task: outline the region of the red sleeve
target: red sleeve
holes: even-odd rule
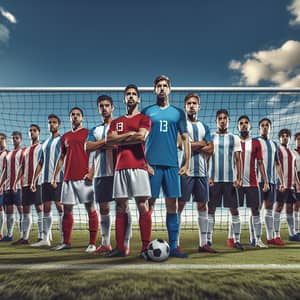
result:
[[[257,140],[255,140],[256,144],[256,148],[257,148],[256,154],[257,160],[263,160],[262,153],[261,145],[259,141]]]
[[[141,114],[142,117],[140,121],[140,128],[144,128],[149,131],[150,131],[151,127],[151,120],[148,116],[144,115]]]
[[[107,135],[111,133],[112,132],[116,131],[116,119],[112,121],[109,127],[109,129]]]

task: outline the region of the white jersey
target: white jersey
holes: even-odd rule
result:
[[[296,158],[296,171],[299,172],[300,172],[300,152],[295,149],[294,151],[293,151]]]
[[[234,157],[235,152],[242,152],[240,140],[238,136],[231,133],[222,134],[214,133],[212,137],[214,145],[214,152],[210,159],[209,164],[209,170],[210,178],[215,182],[233,182],[236,178],[235,158]]]
[[[51,183],[54,173],[57,161],[58,161],[60,155],[61,137],[62,136],[58,136],[54,138],[52,136],[43,142],[42,146],[42,150],[40,159],[43,163],[43,166],[41,174],[41,183]],[[59,174],[57,183],[58,182],[62,182],[63,180],[63,168],[62,168]]]
[[[95,151],[94,162],[94,177],[96,178],[100,177],[113,176],[114,174],[115,165],[114,152],[112,149],[107,150],[103,149],[99,149]],[[96,142],[97,141],[106,138],[109,129],[109,125],[104,123],[91,129],[88,136],[88,141]]]

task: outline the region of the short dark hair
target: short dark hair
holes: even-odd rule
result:
[[[166,80],[168,84],[169,87],[171,87],[171,82],[169,78],[165,75],[160,75],[156,77],[154,81],[154,87],[156,86],[158,82],[162,80]]]
[[[258,125],[260,126],[263,121],[267,121],[270,125],[271,127],[272,125],[272,123],[270,119],[266,118],[262,118],[259,122]]]
[[[238,122],[237,120],[238,124],[240,120],[243,119],[247,119],[250,123],[250,118],[246,115],[242,115],[238,118]]]
[[[282,129],[281,129],[278,134],[278,138],[280,138],[283,134],[287,134],[290,138],[291,136],[291,130],[286,128]]]
[[[11,135],[12,136],[19,136],[22,140],[22,133],[19,131],[13,131]]]
[[[77,107],[74,107],[70,109],[69,114],[70,115],[73,110],[79,110],[82,116],[84,116],[83,111],[81,108]]]
[[[52,118],[53,118],[57,119],[59,126],[61,124],[61,120],[57,115],[53,114],[49,114],[48,116],[48,120]]]
[[[126,86],[124,93],[126,94],[127,90],[133,88],[131,89],[135,89],[136,92],[138,97],[140,97],[140,94],[138,88],[135,84],[130,84]]]
[[[36,124],[30,124],[29,128],[31,127],[35,127],[40,133],[40,127]]]
[[[221,114],[225,114],[229,119],[229,114],[227,110],[225,109],[219,109],[216,113],[216,118]]]
[[[7,138],[7,137],[5,133],[0,132],[0,136],[4,137],[5,141]]]
[[[112,106],[113,106],[113,102],[112,97],[111,97],[107,95],[103,94],[104,95],[100,95],[97,99],[97,105],[102,101],[106,100],[109,101]]]
[[[184,99],[185,104],[189,99],[193,97],[197,99],[199,105],[200,103],[200,96],[198,94],[194,93],[190,93],[186,95]]]
[[[298,137],[299,135],[300,137],[300,132],[296,132],[298,133],[295,133],[294,137],[295,141]]]

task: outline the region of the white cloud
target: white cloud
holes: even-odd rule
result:
[[[4,18],[5,17],[9,22],[16,24],[14,23],[17,23],[16,17],[11,13],[3,9],[3,7],[0,7],[0,12]]]
[[[292,26],[299,25],[300,25],[300,0],[293,0],[292,4],[287,7],[288,11],[294,16],[294,19],[290,20],[289,24]]]
[[[1,24],[0,25],[0,44],[2,43],[6,44],[7,43],[9,39],[10,33],[8,28]]]
[[[247,54],[242,61],[235,60],[231,60],[228,65],[229,69],[239,72],[241,76],[240,84],[251,85],[257,85],[262,81],[267,81],[274,85],[284,87],[300,87],[300,42],[292,40],[289,40],[283,44],[280,48],[275,49],[264,50]]]

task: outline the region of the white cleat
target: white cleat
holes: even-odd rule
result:
[[[52,249],[52,250],[57,251],[66,250],[71,249],[71,245],[69,244],[62,243],[64,244],[60,244],[53,248]]]
[[[49,240],[41,240],[41,241],[34,243],[29,246],[34,247],[38,247],[49,246],[47,247],[51,246],[51,244]]]
[[[268,246],[264,244],[260,239],[258,242],[257,240],[256,247],[259,248],[268,248]]]
[[[92,244],[89,244],[85,251],[88,253],[92,253],[95,252],[96,248],[96,246]]]

